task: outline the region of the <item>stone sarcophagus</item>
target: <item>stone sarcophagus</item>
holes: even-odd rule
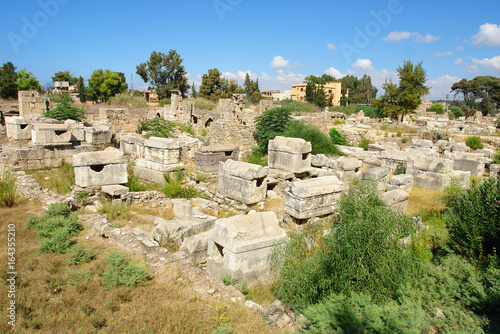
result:
[[[7,137],[11,139],[18,140],[30,140],[32,135],[31,130],[32,132],[32,127],[24,117],[5,117],[6,131]]]
[[[244,162],[240,162],[232,160],[229,160],[224,163],[220,161],[219,166],[218,190],[222,195],[241,202],[248,205],[257,203],[265,200],[267,193],[267,183],[266,181],[267,171],[261,166]]]
[[[312,154],[311,156],[312,147],[311,143],[299,138],[290,138],[278,136],[273,140],[269,141],[268,158],[268,164],[270,168],[279,169],[293,172],[297,174],[308,172],[311,168],[311,164]]]
[[[414,177],[414,186],[420,188],[442,191],[454,182],[458,185],[464,188],[468,188],[471,173],[463,171],[453,171],[453,161],[449,159],[432,157],[430,158],[410,158],[408,160],[406,173]]]
[[[203,147],[195,152],[195,156],[196,170],[209,173],[215,173],[219,171],[219,162],[224,162],[228,160],[233,160],[238,161],[239,151],[239,147],[231,144],[221,144],[219,145],[211,145]]]
[[[278,245],[286,241],[287,237],[285,231],[279,226],[279,222],[274,212],[258,212],[245,215],[240,215],[227,218],[218,219],[215,224],[215,228],[209,237],[208,244],[208,250],[207,271],[213,276],[220,278],[229,274],[233,279],[246,281],[247,283],[251,283],[270,274],[271,267],[267,260],[274,246]]]
[[[326,176],[313,179],[303,180],[298,180],[292,183],[285,192],[285,213],[297,219],[303,219],[330,214],[336,210],[338,201],[340,200],[341,194],[344,188],[344,183],[339,180],[336,176]]]
[[[73,156],[73,162],[75,174],[75,183],[81,187],[89,187],[110,185],[123,184],[127,183],[128,179],[127,170],[127,166],[124,162],[124,155],[119,149],[109,148],[103,151],[82,153]]]

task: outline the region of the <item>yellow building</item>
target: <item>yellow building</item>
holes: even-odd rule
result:
[[[341,91],[342,87],[340,82],[328,82],[322,86],[328,99],[333,94],[332,104],[335,106],[340,106],[340,101],[342,96]],[[304,101],[306,96],[306,91],[307,83],[301,83],[297,84],[292,84],[292,100],[299,101]],[[346,97],[348,97],[348,92],[346,92]]]

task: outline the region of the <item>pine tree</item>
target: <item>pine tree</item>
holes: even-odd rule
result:
[[[86,98],[84,81],[83,77],[80,76],[77,83],[78,95],[79,98],[81,102],[85,102]]]
[[[17,80],[16,67],[10,62],[8,62],[3,64],[2,70],[0,72],[0,96],[4,98],[17,98],[17,94],[18,90],[17,85]]]
[[[192,97],[195,98],[197,97],[197,92],[195,87],[195,83],[193,80],[192,89]]]

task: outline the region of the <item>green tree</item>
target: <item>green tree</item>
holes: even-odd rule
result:
[[[4,98],[17,98],[17,91],[18,93],[17,84],[17,80],[16,67],[10,62],[6,62],[8,63],[4,63],[0,72],[0,96]]]
[[[374,106],[379,109],[384,117],[389,117],[392,119],[397,120],[401,110],[400,106],[398,104],[398,93],[399,95],[398,86],[394,83],[393,83],[391,79],[387,80],[387,78],[383,86],[385,92],[380,98],[373,101]]]
[[[70,85],[73,85],[77,83],[77,78],[71,75],[69,71],[58,71],[60,72],[56,72],[52,78],[52,81],[65,81],[69,82]]]
[[[421,98],[428,93],[430,88],[424,85],[427,80],[426,71],[424,70],[421,62],[415,66],[411,61],[406,61],[402,68],[400,65],[397,70],[400,81],[398,88],[399,92],[398,97],[398,104],[400,108],[401,117],[401,121],[403,121],[405,115],[415,111],[421,103]]]
[[[83,77],[80,76],[77,82],[77,84],[78,96],[81,102],[85,102],[86,98],[86,92],[85,83]]]
[[[136,72],[146,83],[150,83],[150,89],[155,89],[160,100],[164,98],[171,98],[171,90],[180,90],[184,97],[190,87],[187,80],[186,74],[187,74],[182,64],[183,60],[175,50],[170,50],[168,54],[154,51],[147,62],[142,63],[136,67],[137,71]]]
[[[375,99],[378,91],[378,89],[372,85],[371,77],[365,74],[358,82],[356,88],[350,96],[352,96],[351,102],[358,104],[371,104],[373,99]]]
[[[287,128],[292,118],[292,113],[291,109],[287,108],[282,108],[278,107],[264,111],[261,115],[255,117],[255,123],[256,129],[253,134],[259,145],[259,147],[262,153],[266,154],[268,150],[268,146],[269,140],[274,139],[277,135],[281,135]]]
[[[202,83],[199,89],[198,96],[215,101],[219,100],[221,98],[231,98],[235,94],[241,94],[245,91],[241,87],[240,88],[235,80],[230,80],[226,78],[222,77],[222,73],[216,68],[212,69],[209,69],[207,74],[202,75]]]
[[[197,93],[195,85],[195,84],[194,80],[193,83],[191,87],[192,89],[192,97],[195,98],[197,97]]]
[[[89,86],[87,90],[88,96],[90,100],[95,101],[101,100],[102,101],[108,101],[109,98],[119,93],[123,92],[127,89],[127,85],[122,80],[119,74],[108,69],[107,68],[104,72],[101,68],[93,72],[91,77],[88,81]]]
[[[17,81],[17,85],[18,91],[33,90],[40,91],[42,88],[39,82],[36,77],[34,77],[32,72],[27,72],[25,68],[23,69],[17,73],[18,80]]]
[[[429,111],[436,112],[436,114],[443,114],[445,113],[445,109],[443,103],[434,103],[430,109],[429,110]]]
[[[345,106],[349,104],[354,103],[353,98],[356,94],[357,87],[359,83],[359,82],[358,78],[352,75],[349,75],[344,77],[340,80],[342,84],[342,88],[341,93],[342,94],[341,101],[341,105]]]
[[[259,88],[258,79],[255,81],[251,80],[249,75],[247,72],[246,77],[243,86],[244,88],[244,92],[248,101],[249,101],[253,104],[257,104],[260,101],[261,97],[260,89]]]

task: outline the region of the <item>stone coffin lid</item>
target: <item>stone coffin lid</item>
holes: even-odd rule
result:
[[[52,124],[40,123],[37,123],[33,124],[33,129],[36,131],[67,131],[69,130],[69,126],[66,124]]]
[[[408,184],[412,182],[413,182],[414,177],[412,175],[406,174],[399,174],[401,175],[396,175],[391,178],[389,183],[392,185],[394,185],[399,186]]]
[[[144,146],[163,149],[180,149],[180,143],[174,139],[168,138],[152,137],[145,141]]]
[[[117,149],[113,148],[107,148],[106,150],[97,152],[90,152],[80,153],[73,156],[73,163],[74,167],[78,167],[98,165],[119,164],[124,163],[124,156],[123,152]]]
[[[205,146],[199,149],[199,152],[207,153],[214,152],[220,152],[235,151],[239,151],[239,147],[235,145],[229,144],[220,144],[218,145],[213,145]]]
[[[478,153],[472,153],[458,152],[450,153],[446,152],[445,154],[445,158],[449,159],[458,160],[464,160],[475,161],[484,163],[485,158],[484,154]]]
[[[414,158],[410,157],[408,160],[407,167],[410,169],[414,169],[439,173],[443,173],[447,171],[451,171],[453,168],[453,161],[449,159],[439,158],[428,158],[418,157]]]
[[[335,176],[326,176],[318,178],[305,180],[298,180],[290,184],[290,193],[299,198],[306,198],[321,195],[339,192],[343,190],[344,184]]]
[[[221,162],[219,164],[219,172],[241,178],[247,180],[253,180],[262,178],[267,176],[267,170],[263,167],[259,165],[243,162],[231,160],[227,160],[225,163]]]
[[[28,124],[27,120],[23,117],[17,116],[13,117],[6,117],[5,119],[5,123],[8,124],[24,125]]]
[[[362,161],[355,158],[344,157],[340,157],[335,161],[337,166],[345,171],[350,171],[355,170],[362,167]]]
[[[376,167],[368,169],[364,173],[363,171],[362,178],[364,180],[379,180],[383,178],[388,175],[388,169],[380,167]]]
[[[304,139],[298,138],[290,138],[278,136],[273,140],[269,141],[269,150],[280,151],[290,153],[300,154],[309,153],[312,151],[312,146],[310,142],[306,142]]]
[[[285,231],[279,226],[279,222],[274,212],[258,212],[253,214],[235,216],[228,218],[224,218],[216,220],[215,228],[212,235],[212,239],[217,243],[234,253],[239,253],[272,246],[277,242],[284,241],[287,237]]]
[[[407,151],[391,150],[381,151],[381,156],[382,158],[398,160],[406,160],[411,157],[416,158],[420,156],[422,154],[414,151],[411,152]]]

